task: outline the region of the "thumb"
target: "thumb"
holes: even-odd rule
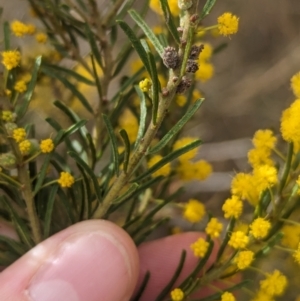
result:
[[[0,274],[0,291],[1,301],[75,301],[122,301],[129,300],[137,281],[139,266],[137,251],[130,237],[120,228],[110,222],[98,220],[92,220],[76,224],[45,240],[27,253],[12,265]]]

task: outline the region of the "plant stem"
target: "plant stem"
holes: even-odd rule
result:
[[[156,125],[151,121],[145,134],[132,156],[128,164],[127,172],[122,172],[119,176],[102,202],[96,210],[93,216],[95,218],[102,218],[108,210],[110,206],[126,183],[128,182],[137,165],[146,154],[147,150],[161,125],[168,111],[168,109],[175,95],[177,87],[181,79],[180,73],[181,69],[181,65],[177,70],[170,70],[167,88],[168,93],[164,97],[161,93],[159,96],[159,102],[157,114]],[[183,23],[182,41],[188,42],[181,46],[179,51],[180,61],[186,56],[186,51],[189,51],[191,43],[190,39],[193,39],[193,34],[196,29],[196,25],[191,26],[190,21],[190,13],[186,11],[182,19]],[[178,76],[178,80],[174,82],[174,76]],[[188,49],[186,49],[185,45],[189,45]],[[194,32],[190,32],[192,28]]]

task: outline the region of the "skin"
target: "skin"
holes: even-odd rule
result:
[[[111,222],[100,220],[91,220],[76,224],[58,233],[44,241],[31,250],[0,274],[0,301],[7,301],[124,301],[129,300],[134,295],[142,281],[146,271],[151,271],[151,277],[141,301],[153,301],[170,279],[177,267],[181,253],[184,248],[187,252],[184,268],[177,282],[178,285],[193,269],[197,261],[190,249],[191,244],[204,234],[192,232],[170,236],[162,239],[144,243],[137,249],[133,242],[126,232]],[[218,248],[214,248],[207,266],[213,264]],[[202,290],[198,296],[204,296],[208,294],[208,290]]]

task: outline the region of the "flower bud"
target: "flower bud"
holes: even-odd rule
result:
[[[191,47],[190,56],[189,54],[189,59],[194,60],[198,60],[199,56],[201,52],[204,48],[204,45],[200,44],[202,45],[197,46],[199,45],[194,45]]]
[[[17,161],[15,155],[11,153],[6,153],[4,154],[0,154],[0,166],[4,168],[5,169],[14,169],[16,167],[16,163]]]
[[[176,92],[178,94],[182,94],[191,86],[192,82],[190,79],[184,76],[181,81],[177,87]]]
[[[195,73],[199,68],[198,63],[196,61],[188,59],[190,60],[187,61],[186,72],[191,73]]]
[[[16,128],[18,128],[17,124],[10,122],[6,123],[5,122],[5,127],[9,136],[12,136],[13,132]]]
[[[179,66],[179,57],[177,52],[175,48],[169,46],[164,49],[163,58],[163,62],[165,66],[169,68],[174,69]]]

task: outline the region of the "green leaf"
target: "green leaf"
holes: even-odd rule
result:
[[[139,13],[134,10],[129,10],[129,13],[131,17],[143,31],[148,38],[151,42],[160,56],[162,57],[164,52],[164,49],[160,42],[151,29],[141,16],[140,17]]]
[[[96,66],[95,62],[94,57],[95,56],[91,55],[91,59],[93,71],[95,80],[96,80],[96,88],[97,86],[98,95],[101,99],[99,100],[100,102],[102,98],[102,91],[101,84],[99,79],[99,75],[98,75]]]
[[[95,82],[87,78],[72,70],[67,68],[62,67],[57,65],[43,64],[41,68],[42,71],[47,70],[48,68],[49,72],[55,71],[53,72],[61,72],[72,77],[80,82],[84,83],[88,85],[95,86]]]
[[[96,162],[96,150],[92,137],[90,133],[87,133],[86,138],[87,138],[88,146],[90,151],[90,155],[89,157],[91,164],[91,168],[94,169]]]
[[[138,132],[137,137],[135,144],[135,149],[144,135],[145,130],[146,126],[147,111],[146,100],[145,95],[139,87],[140,86],[136,85],[134,87],[136,92],[139,97],[140,101],[140,116]]]
[[[51,190],[49,196],[47,200],[47,206],[45,218],[44,223],[44,239],[48,238],[50,234],[50,229],[52,217],[52,214],[54,206],[55,198],[57,194],[58,189],[58,185],[56,184],[55,184],[51,186]]]
[[[219,260],[224,252],[225,249],[227,245],[233,230],[235,225],[235,219],[233,218],[232,217],[226,229],[226,233],[221,245],[218,252],[217,257],[217,261]]]
[[[69,199],[61,188],[59,188],[58,193],[60,204],[64,207],[68,217],[72,225],[73,224],[79,221],[78,217],[77,220],[74,215],[74,209],[77,209],[77,207],[71,205],[70,201]]]
[[[128,59],[132,52],[134,48],[133,48],[131,43],[127,43],[121,50],[119,55],[118,56],[117,61],[118,63],[115,68],[113,74],[113,78],[118,75],[121,70],[122,70],[124,66],[128,61]]]
[[[14,253],[19,256],[21,256],[29,250],[29,249],[25,247],[25,246],[15,240],[5,236],[1,235],[0,236],[0,243],[5,245],[6,249],[10,252]]]
[[[194,269],[188,277],[180,284],[180,288],[184,289],[185,291],[185,286],[192,280],[193,280],[197,277],[199,273],[203,268],[207,262],[212,252],[214,246],[214,242],[213,241],[209,241],[209,245],[204,257],[199,260],[198,263]]]
[[[76,86],[59,73],[55,71],[53,71],[49,69],[43,69],[43,73],[53,78],[57,79],[63,83],[65,87],[69,89],[73,94],[73,95],[77,97],[78,99],[82,104],[89,112],[93,114],[93,110],[87,99],[84,96],[76,87]]]
[[[36,184],[34,190],[33,194],[35,195],[40,189],[42,186],[46,176],[48,169],[48,168],[52,154],[50,153],[44,157],[43,163],[41,167],[40,171],[38,175]]]
[[[67,153],[81,166],[90,178],[92,180],[95,191],[96,196],[99,203],[100,203],[102,199],[100,186],[99,185],[98,180],[93,171],[78,155],[77,153],[71,151]]]
[[[165,147],[170,140],[176,135],[191,118],[197,111],[202,104],[205,98],[201,98],[196,101],[193,105],[177,123],[173,127],[159,142],[158,144],[151,148],[148,152],[150,154],[154,154],[158,152]]]
[[[136,182],[141,180],[158,170],[166,164],[173,161],[174,160],[180,156],[197,147],[200,145],[201,145],[202,141],[200,140],[196,140],[191,143],[181,148],[174,151],[166,156],[152,167],[148,169],[148,171],[136,178],[131,182]]]
[[[130,142],[126,130],[122,129],[119,132],[123,141],[124,146],[125,148],[124,161],[123,166],[124,164],[124,171],[126,174],[128,165],[130,154]]]
[[[105,124],[110,138],[112,155],[113,162],[114,166],[115,173],[118,177],[119,173],[119,157],[117,143],[116,136],[115,136],[113,127],[108,117],[104,114],[102,114],[103,118]]]
[[[23,99],[22,104],[17,110],[17,113],[19,117],[20,118],[24,116],[26,112],[32,97],[35,87],[37,80],[38,74],[42,61],[42,57],[40,56],[38,57],[37,57],[35,61],[31,79],[29,83],[28,87]]]
[[[159,97],[160,85],[157,72],[156,65],[154,57],[152,53],[148,52],[147,54],[149,63],[150,64],[150,68],[152,83],[152,116],[153,124],[156,125],[157,114],[159,102]]]
[[[167,27],[169,30],[175,41],[179,44],[180,44],[180,40],[179,35],[177,29],[177,27],[174,22],[167,0],[160,0],[161,5]]]
[[[4,203],[8,210],[12,221],[14,225],[14,228],[18,234],[19,237],[21,241],[25,243],[30,250],[34,245],[34,244],[31,238],[31,234],[29,229],[25,222],[22,220],[16,212],[11,203],[4,195],[0,196],[0,200]]]
[[[155,300],[156,301],[161,301],[167,296],[174,285],[180,274],[183,268],[186,257],[186,250],[183,250],[181,253],[180,259],[177,267],[171,279],[168,283],[163,289],[160,294],[159,294]]]
[[[203,20],[211,11],[216,2],[216,0],[207,0],[204,6],[200,16],[200,20]]]
[[[123,199],[128,199],[132,197],[132,196],[136,191],[139,187],[139,184],[135,183],[133,183],[124,194],[114,200],[113,204],[117,204],[122,202],[123,201],[125,200]]]
[[[10,29],[9,24],[6,20],[3,25],[4,35],[4,50],[10,50]]]
[[[87,121],[85,120],[81,120],[79,121],[73,125],[71,126],[66,130],[65,131],[62,137],[62,140],[70,135],[74,133],[79,129],[85,125]]]
[[[80,171],[83,178],[83,181],[81,181],[82,187],[81,192],[82,190],[82,205],[81,209],[80,220],[88,220],[91,215],[91,205],[92,199],[90,183],[89,179],[86,173],[82,167],[77,163],[77,166]]]
[[[190,51],[192,46],[194,33],[194,30],[191,26],[188,31],[188,34],[187,43],[185,47],[182,62],[180,72],[180,77],[184,76],[184,75],[186,72],[186,68],[188,60],[190,55]]]
[[[141,59],[143,63],[149,74],[151,74],[150,68],[147,56],[147,54],[139,39],[137,38],[135,34],[132,30],[128,24],[120,20],[117,21],[120,26],[129,39],[131,41],[132,45]]]
[[[101,53],[100,55],[99,47],[96,42],[95,34],[92,31],[90,27],[86,24],[85,28],[86,36],[91,48],[92,53],[100,67],[103,69],[101,58]]]
[[[226,287],[226,291],[231,292],[231,291],[235,291],[239,289],[244,287],[248,287],[249,283],[253,282],[252,281],[247,279],[247,280],[242,281],[239,283],[231,287]],[[225,292],[222,291],[212,295],[208,296],[204,298],[201,298],[201,301],[210,301],[219,300],[221,299],[221,295]],[[199,299],[192,299],[189,301],[199,301]]]
[[[139,289],[135,295],[135,297],[131,300],[134,301],[140,301],[140,299],[144,292],[146,288],[149,281],[151,275],[149,271],[147,271],[141,284]]]

